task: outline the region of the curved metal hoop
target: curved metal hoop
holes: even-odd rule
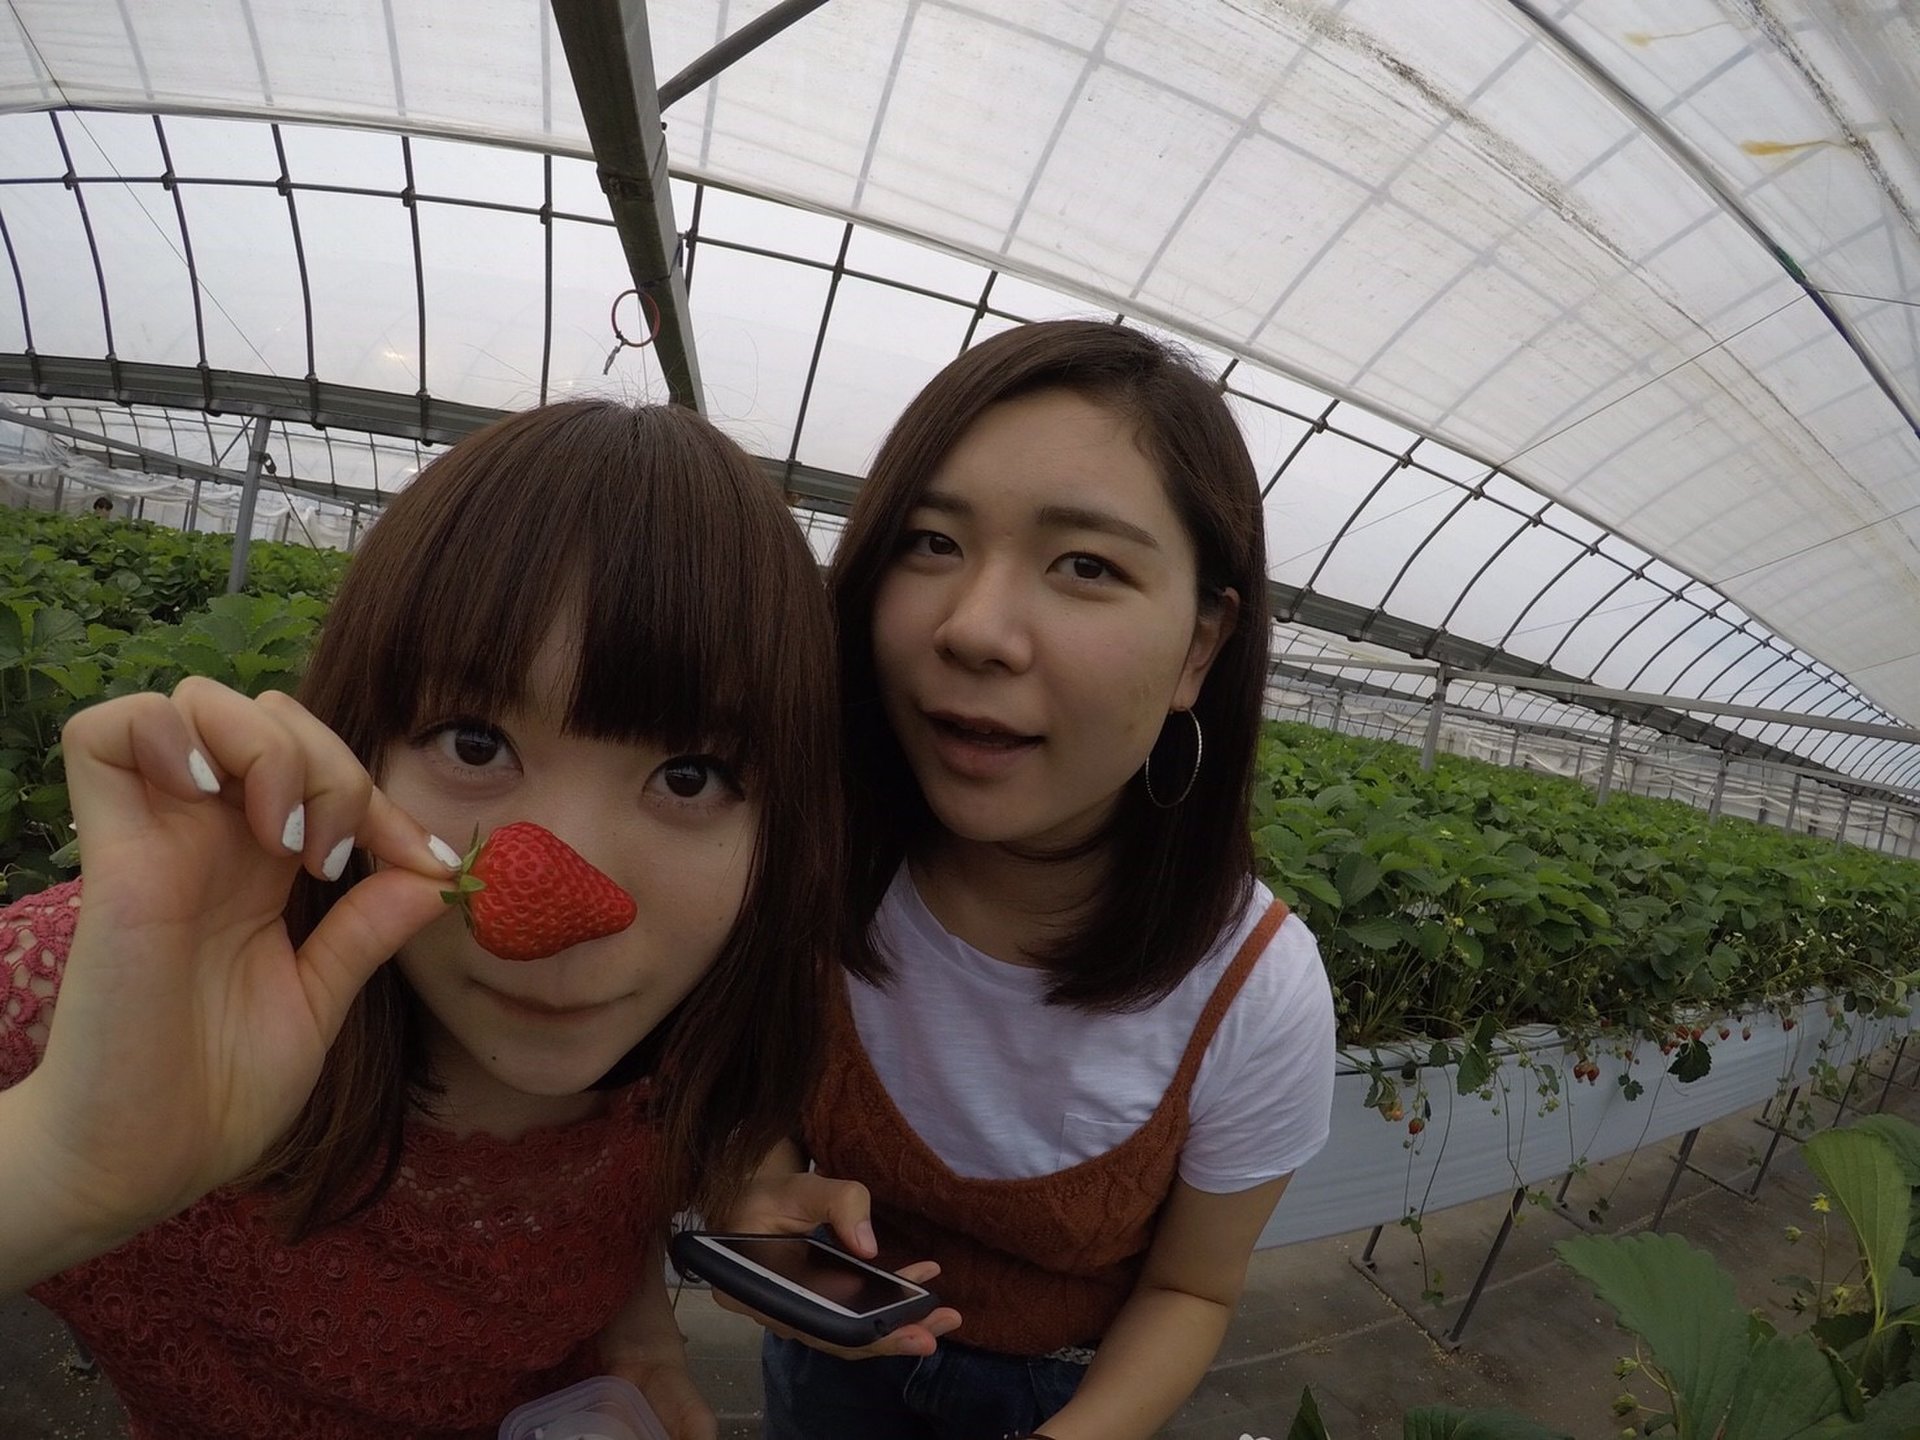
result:
[[[1192,768],[1185,785],[1177,797],[1167,801],[1161,800],[1155,790],[1151,772],[1152,755],[1150,751],[1142,773],[1149,799],[1157,808],[1166,809],[1176,808],[1190,793],[1199,773],[1204,745],[1203,733],[1196,714],[1192,709],[1172,713],[1186,713],[1194,727],[1195,751]]]

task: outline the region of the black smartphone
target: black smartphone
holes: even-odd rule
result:
[[[934,1293],[889,1271],[863,1261],[831,1243],[809,1235],[733,1234],[688,1230],[673,1235],[668,1249],[675,1267],[791,1328],[833,1344],[856,1348],[873,1342],[901,1325],[924,1317],[939,1304]]]

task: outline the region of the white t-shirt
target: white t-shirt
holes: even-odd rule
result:
[[[1041,970],[996,960],[953,936],[930,914],[903,865],[876,915],[877,938],[895,973],[885,989],[852,980],[849,998],[861,1041],[882,1083],[908,1123],[949,1168],[965,1178],[1013,1179],[1050,1174],[1111,1150],[1148,1120],[1172,1080],[1199,1017],[1220,978],[1272,898],[1256,881],[1247,909],[1177,988],[1155,1006],[1132,1014],[1095,1014],[1043,1002],[1047,977]],[[1334,1015],[1330,988],[1314,937],[1302,921],[1290,914],[1255,964],[1206,1051],[1190,1096],[1190,1132],[1179,1159],[1180,1178],[1201,1191],[1230,1194],[1291,1173],[1317,1153],[1328,1137],[1334,1075]]]

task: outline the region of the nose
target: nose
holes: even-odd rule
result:
[[[939,654],[968,669],[1000,668],[1015,672],[1024,671],[1032,661],[1033,640],[1029,599],[1017,578],[1003,566],[982,566],[955,577],[946,612],[937,626],[934,638]]]

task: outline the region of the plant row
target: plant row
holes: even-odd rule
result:
[[[1546,1023],[1586,1042],[1607,1031],[1674,1041],[1704,1058],[1699,1031],[1719,1018],[1778,1009],[1823,991],[1853,1011],[1900,1013],[1920,955],[1920,867],[1910,861],[1731,818],[1716,820],[1683,803],[1616,793],[1603,803],[1581,784],[1443,754],[1428,773],[1410,747],[1275,722],[1262,742],[1253,837],[1264,878],[1315,930],[1334,985],[1341,1042],[1353,1050],[1431,1040],[1442,1064],[1504,1031]]]

